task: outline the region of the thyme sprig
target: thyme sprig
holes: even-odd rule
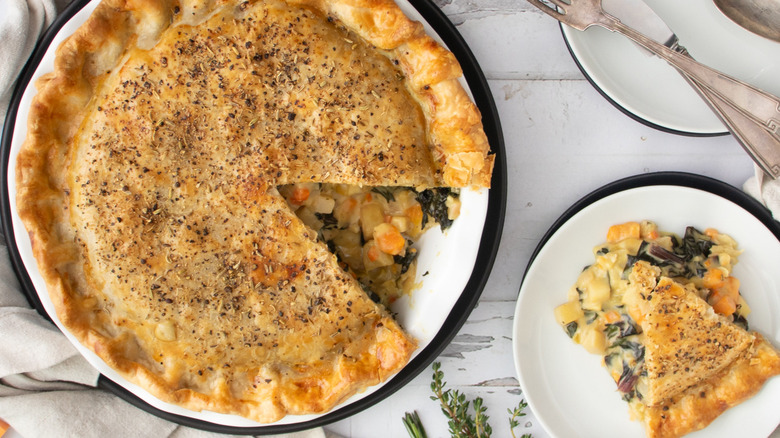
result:
[[[442,412],[448,419],[449,432],[452,438],[489,438],[493,432],[488,420],[487,409],[482,398],[477,396],[473,401],[467,400],[466,395],[457,390],[447,389],[443,371],[439,362],[434,362],[432,366],[433,370],[431,389],[434,395],[430,397],[433,401],[438,401],[441,407]],[[405,414],[403,421],[411,438],[426,438],[426,433],[417,413],[413,412]],[[510,429],[513,438],[516,438],[513,431],[519,424],[518,418],[526,415],[524,411],[527,406],[526,400],[522,400],[514,410],[508,408]],[[531,434],[525,434],[520,438],[532,438]]]
[[[507,409],[508,413],[510,416],[509,420],[510,430],[513,438],[516,438],[514,431],[515,428],[519,426],[519,418],[524,416],[527,414],[523,411],[528,407],[526,400],[521,400],[518,405],[514,410],[510,409]],[[532,434],[523,434],[520,438],[532,438]]]

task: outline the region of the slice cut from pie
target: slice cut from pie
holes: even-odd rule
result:
[[[647,382],[642,401],[649,406],[658,405],[692,386],[709,379],[734,363],[753,344],[755,336],[715,313],[710,305],[679,283],[670,278],[660,276],[660,269],[652,267],[649,263],[640,261],[633,266],[629,279],[630,285],[623,299],[628,305],[629,314],[639,315],[644,336],[645,356],[644,360]]]
[[[591,352],[603,356],[603,364],[617,385],[618,391],[629,406],[632,418],[643,422],[648,437],[669,438],[682,436],[705,427],[726,410],[755,395],[771,377],[780,374],[780,353],[758,333],[747,330],[747,319],[750,309],[739,291],[739,281],[730,274],[740,252],[734,239],[711,228],[702,232],[688,226],[683,237],[659,230],[655,223],[644,221],[610,226],[606,242],[594,247],[595,262],[583,271],[569,292],[569,301],[555,308],[555,317],[571,338]]]
[[[384,308],[374,302],[310,228],[298,218],[276,188],[281,184],[328,183],[381,186],[488,188],[493,164],[479,113],[460,84],[461,70],[454,56],[427,35],[390,0],[162,0],[104,0],[85,23],[58,48],[53,72],[42,77],[31,107],[27,138],[17,158],[17,210],[29,232],[32,248],[58,316],[65,328],[118,372],[162,400],[191,409],[241,415],[260,422],[273,422],[288,414],[324,413],[354,394],[389,378],[407,363],[417,345]]]
[[[705,427],[727,409],[751,397],[760,390],[768,379],[780,373],[780,355],[761,335],[747,331],[713,311],[712,307],[689,288],[667,277],[660,276],[660,270],[641,260],[635,264],[630,275],[630,286],[624,299],[631,314],[640,316],[644,349],[645,384],[638,401],[630,404],[633,414],[644,422],[648,437],[678,437]]]

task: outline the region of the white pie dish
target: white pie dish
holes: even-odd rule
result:
[[[110,382],[107,387],[116,389],[119,395],[129,394],[132,402],[159,415],[187,425],[225,432],[256,433],[282,433],[310,427],[345,416],[372,404],[396,390],[426,366],[445,345],[439,345],[453,335],[475,303],[485,282],[474,281],[475,266],[480,268],[479,276],[488,276],[495,251],[482,245],[483,228],[488,220],[496,226],[489,245],[496,247],[503,217],[503,199],[499,195],[497,207],[495,195],[501,192],[502,183],[497,190],[463,190],[461,216],[445,234],[433,229],[418,242],[420,253],[417,282],[421,285],[411,299],[398,300],[392,309],[405,329],[418,340],[419,347],[409,364],[402,372],[384,384],[375,386],[337,406],[333,411],[318,415],[290,416],[270,425],[257,423],[241,417],[210,412],[195,412],[163,402],[116,373],[92,352],[81,345],[63,326],[57,317],[33,256],[29,238],[16,210],[15,187],[16,156],[24,140],[28,109],[35,94],[34,79],[53,69],[54,53],[58,45],[84,22],[100,1],[77,1],[68,8],[72,13],[56,24],[54,36],[40,52],[42,56],[31,67],[31,72],[15,97],[14,111],[9,111],[3,138],[3,172],[4,230],[11,246],[16,269],[26,277],[22,282],[30,285],[31,292],[41,305],[40,310],[50,318],[71,341],[84,357]],[[410,2],[401,2],[402,9],[410,16],[424,23],[432,35],[434,30]],[[501,141],[493,147],[504,148]],[[483,108],[483,114],[491,113]]]
[[[748,319],[751,329],[758,331],[776,345],[780,345],[780,274],[775,265],[780,256],[780,226],[775,224],[772,231],[751,212],[731,200],[706,190],[673,184],[661,186],[656,177],[653,185],[643,186],[642,177],[631,187],[580,203],[553,227],[529,265],[521,287],[514,317],[513,340],[515,366],[524,396],[543,427],[554,437],[644,437],[642,423],[629,420],[628,405],[621,399],[613,381],[601,364],[601,357],[589,353],[570,339],[554,319],[553,308],[566,301],[566,294],[582,269],[593,261],[592,248],[603,242],[608,225],[634,220],[648,219],[656,222],[662,230],[682,234],[686,226],[713,227],[735,238],[743,252],[733,274],[742,281],[741,291],[753,310]],[[727,411],[706,428],[689,436],[694,437],[766,437],[780,424],[780,375],[769,381],[756,396]]]

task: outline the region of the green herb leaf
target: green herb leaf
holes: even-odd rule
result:
[[[415,410],[411,413],[407,412],[404,417],[403,420],[405,427],[411,438],[427,438],[427,435],[419,417],[419,416]]]
[[[442,412],[448,420],[449,431],[452,438],[489,438],[493,432],[488,420],[487,409],[482,398],[478,397],[471,402],[467,400],[466,395],[457,390],[445,389],[444,375],[439,362],[434,362],[432,366],[433,372],[430,388],[434,394],[431,399],[439,402]],[[415,411],[414,412],[405,414],[403,421],[411,438],[425,438],[425,431]],[[514,410],[507,410],[510,415],[509,421],[512,436],[516,438],[513,429],[519,425],[517,419],[525,415],[524,410],[527,406],[526,400],[522,400]],[[532,438],[531,434],[524,434],[521,438]],[[471,414],[470,406],[475,414]]]
[[[517,407],[513,410],[511,409],[507,409],[510,416],[509,420],[510,430],[513,438],[517,438],[514,433],[514,429],[520,425],[518,419],[526,415],[525,410],[528,406],[526,401],[524,399],[519,402]],[[523,434],[520,438],[532,438],[532,434]]]

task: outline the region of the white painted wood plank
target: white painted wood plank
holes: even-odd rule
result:
[[[582,74],[571,57],[565,44],[557,22],[542,14],[534,11],[521,11],[479,16],[470,16],[456,27],[467,42],[488,79],[583,79]]]
[[[509,437],[506,409],[515,406],[523,395],[515,377],[511,340],[512,318],[523,271],[540,238],[556,218],[577,199],[604,184],[626,176],[661,170],[689,171],[714,177],[738,186],[752,173],[752,163],[731,137],[703,138],[684,137],[656,131],[630,119],[603,99],[584,79],[566,49],[557,23],[522,0],[434,0],[450,18],[471,48],[490,82],[504,129],[509,184],[506,223],[496,263],[479,304],[461,330],[439,358],[449,387],[463,392],[471,399],[477,396],[484,398],[496,437]],[[388,399],[354,416],[328,426],[328,430],[347,437],[361,438],[406,437],[401,419],[406,411],[418,410],[431,438],[448,436],[446,421],[436,402],[430,400],[430,368]],[[529,410],[515,434],[532,433],[537,438],[547,436]]]

